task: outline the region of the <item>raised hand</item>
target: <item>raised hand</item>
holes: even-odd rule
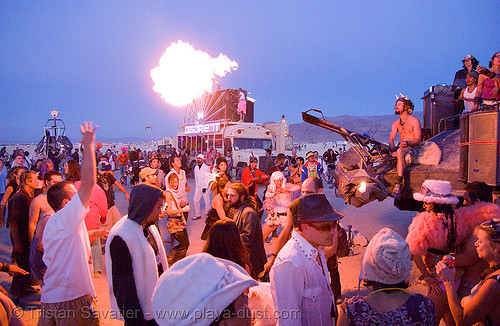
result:
[[[85,146],[86,144],[87,146],[93,144],[95,140],[95,133],[98,127],[93,128],[92,122],[88,121],[90,122],[84,122],[84,126],[80,126],[82,137],[81,143]]]

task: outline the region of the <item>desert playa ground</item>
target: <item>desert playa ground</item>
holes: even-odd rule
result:
[[[342,221],[342,225],[351,225],[369,239],[379,230],[384,227],[392,228],[404,238],[407,234],[407,229],[415,212],[400,211],[393,206],[393,199],[389,198],[382,202],[373,202],[360,208],[356,208],[345,204],[343,199],[335,196],[334,190],[327,187],[325,189],[326,195],[332,205],[346,215]],[[361,259],[365,249],[361,247],[354,247],[354,255],[346,257],[340,259],[340,270],[343,299],[358,294],[358,278]],[[105,274],[95,276],[93,280],[97,295],[97,311],[103,325],[123,325],[123,322],[111,318],[107,280]],[[22,314],[24,321],[29,325],[36,325],[40,311],[40,295],[34,295],[21,301],[20,305],[22,309],[17,310],[16,314]],[[191,244],[187,255],[201,252],[204,242],[200,240],[200,235],[204,226],[204,220],[188,220],[188,231]],[[11,244],[8,228],[0,228],[0,259],[4,262],[10,262]],[[421,293],[425,293],[425,288],[414,281],[419,274],[414,266],[411,275],[411,284],[410,291]],[[128,204],[122,192],[116,191],[117,207],[122,214],[126,214]],[[10,286],[11,278],[3,272],[0,276],[0,284],[8,290]],[[272,252],[275,240],[271,244],[264,245],[269,256]],[[190,186],[194,189],[194,179],[189,179]],[[361,287],[360,294],[365,294],[369,291]],[[192,191],[189,195],[191,202],[193,195]]]

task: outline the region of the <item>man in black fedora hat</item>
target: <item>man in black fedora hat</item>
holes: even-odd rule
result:
[[[335,321],[335,299],[330,286],[324,246],[336,246],[338,241],[338,222],[344,215],[334,210],[328,201],[324,194],[312,194],[298,199],[298,208],[293,218],[294,228],[290,239],[280,251],[270,273],[273,300],[280,319],[280,325],[334,325]]]

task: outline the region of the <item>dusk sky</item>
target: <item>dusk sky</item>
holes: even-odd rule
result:
[[[409,96],[421,111],[424,90],[439,83],[451,84],[464,56],[472,53],[485,67],[495,52],[500,51],[500,1],[177,1],[4,1],[0,2],[0,114],[0,143],[21,142],[38,142],[43,135],[43,128],[51,110],[58,110],[67,127],[67,135],[75,142],[79,141],[78,126],[86,119],[99,125],[98,138],[148,137],[144,127],[151,126],[151,139],[174,136],[183,120],[184,109],[168,104],[154,91],[150,70],[157,66],[161,55],[172,42],[185,41],[215,57],[222,53],[238,63],[239,68],[218,79],[223,88],[246,88],[256,100],[256,122],[278,121],[284,113],[289,123],[301,122],[300,112],[313,108],[322,109],[326,116],[393,114],[394,96],[400,92]]]

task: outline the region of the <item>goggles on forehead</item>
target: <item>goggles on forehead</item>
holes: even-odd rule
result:
[[[500,222],[497,222],[493,220],[485,222],[481,225],[486,226],[492,228],[496,231],[497,234],[500,234]]]

